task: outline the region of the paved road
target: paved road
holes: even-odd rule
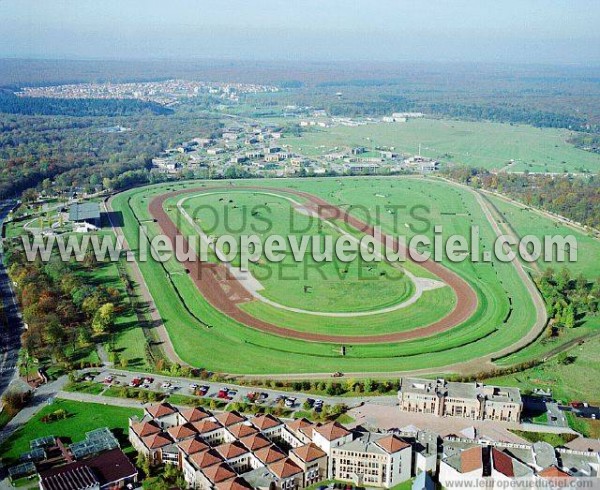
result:
[[[34,416],[40,410],[47,404],[50,399],[54,398],[59,391],[61,391],[67,382],[67,376],[64,376],[52,382],[41,386],[35,390],[33,397],[29,404],[18,413],[0,432],[0,444]]]
[[[23,324],[21,316],[12,288],[12,284],[6,272],[3,262],[3,246],[0,245],[0,295],[2,300],[7,321],[7,325],[0,325],[0,396],[16,378],[17,374],[18,352],[20,348],[20,336],[23,329]],[[0,226],[14,205],[14,201],[2,201],[0,204]]]

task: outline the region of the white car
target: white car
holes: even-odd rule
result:
[[[161,384],[161,388],[166,389],[170,388],[171,386],[172,385],[168,382],[164,382]]]
[[[189,385],[189,389],[192,390],[196,390],[198,388],[198,384],[194,383],[192,383]]]

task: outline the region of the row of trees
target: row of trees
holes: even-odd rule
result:
[[[101,336],[111,331],[122,300],[120,292],[114,288],[91,284],[82,277],[83,264],[74,262],[64,263],[56,255],[47,263],[37,260],[33,262],[28,262],[21,246],[10,247],[6,255],[9,277],[17,285],[16,290],[21,306],[24,321],[28,327],[23,336],[23,345],[29,356],[35,358],[48,357],[68,365],[72,363],[72,358],[78,349],[90,348],[94,337]],[[99,267],[95,260],[86,261],[90,269]]]
[[[275,389],[285,389],[296,392],[307,392],[332,396],[339,396],[350,393],[359,394],[384,394],[392,392],[396,392],[399,388],[399,380],[376,380],[372,379],[358,380],[350,378],[342,383],[333,380],[295,381],[255,380],[251,381],[251,385],[264,386]],[[245,383],[242,380],[237,382]]]
[[[599,175],[579,176],[554,176],[535,174],[491,173],[487,170],[463,166],[449,166],[442,171],[451,179],[480,188],[500,192],[526,204],[562,215],[576,222],[596,228],[600,228],[600,179]]]

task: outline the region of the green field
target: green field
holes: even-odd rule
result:
[[[567,364],[561,363],[558,357],[534,368],[515,374],[493,378],[490,382],[503,386],[516,386],[522,389],[531,390],[536,388],[551,389],[556,398],[564,400],[583,400],[592,403],[600,403],[600,367],[597,361],[600,350],[600,338],[596,338],[586,342],[582,345],[577,346],[568,351],[569,355],[575,358],[574,362]]]
[[[533,235],[541,239],[545,236],[558,235],[564,236],[573,235],[577,242],[577,261],[571,262],[566,261],[558,262],[554,253],[551,261],[545,261],[542,257],[536,262],[541,269],[552,267],[556,272],[564,267],[568,268],[574,276],[582,274],[589,280],[593,280],[600,276],[600,261],[592,259],[600,257],[600,240],[576,227],[562,223],[526,206],[517,206],[504,199],[491,195],[487,197],[500,212],[505,220],[509,223],[519,236]]]
[[[471,319],[449,331],[424,339],[391,344],[348,345],[345,357],[341,357],[339,345],[312,343],[266,334],[241,325],[217,311],[201,297],[179,263],[173,260],[163,265],[150,260],[140,266],[178,354],[192,364],[217,371],[259,374],[292,372],[301,373],[342,371],[347,372],[377,372],[436,367],[467,360],[495,352],[519,340],[533,324],[534,314],[531,301],[513,266],[499,263],[444,263],[472,284],[478,295],[479,307]],[[387,233],[410,235],[419,232],[432,236],[433,228],[422,229],[427,222],[443,225],[445,232],[466,234],[471,224],[480,225],[481,254],[487,248],[493,232],[471,193],[436,181],[417,179],[356,179],[259,180],[260,186],[286,187],[300,189],[324,198],[333,204],[353,203],[364,205],[372,214],[371,221],[380,224]],[[135,251],[138,247],[138,223],[146,224],[150,237],[159,232],[158,227],[151,220],[147,207],[151,197],[173,190],[211,185],[199,182],[175,183],[130,190],[115,197],[113,208],[122,212],[129,245]],[[425,215],[413,216],[409,209],[399,210],[393,215],[384,210],[376,217],[375,206],[382,208],[391,203],[405,205],[424,203],[431,209]],[[235,189],[254,184],[258,181],[239,181],[229,184]],[[364,327],[369,330],[370,322],[364,321]],[[230,356],[235,351],[235,360]]]
[[[281,145],[289,145],[293,151],[311,156],[317,156],[355,146],[362,146],[373,151],[377,147],[394,147],[396,151],[408,154],[417,154],[420,143],[422,155],[446,161],[491,169],[500,169],[506,167],[511,159],[515,162],[509,166],[510,171],[549,172],[580,172],[584,170],[597,172],[600,167],[600,155],[578,149],[566,141],[572,133],[567,130],[486,122],[473,122],[432,119],[413,119],[405,123],[372,123],[356,127],[336,126],[329,128],[312,129],[303,133],[301,137],[287,137],[281,140]]]
[[[81,441],[85,438],[85,433],[94,429],[102,427],[107,427],[113,431],[123,447],[128,445],[127,439],[128,417],[136,415],[141,417],[142,410],[64,400],[55,400],[52,404],[45,407],[30,420],[16,431],[13,435],[0,446],[0,453],[5,460],[14,460],[29,449],[29,444],[32,439],[52,435],[60,438],[66,443]],[[66,419],[50,422],[42,422],[43,417],[58,410],[64,410],[67,414]]]

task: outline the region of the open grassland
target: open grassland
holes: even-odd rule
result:
[[[576,227],[570,226],[530,208],[523,205],[517,206],[499,197],[488,195],[487,197],[495,206],[509,225],[513,228],[520,237],[531,235],[535,236],[542,240],[547,236],[559,235],[564,236],[572,235],[577,240],[577,260],[572,262],[566,261],[558,262],[555,251],[551,254],[552,260],[546,262],[543,256],[535,262],[542,270],[551,267],[557,272],[564,267],[568,268],[574,276],[582,274],[589,280],[593,280],[600,276],[600,240]]]
[[[269,335],[241,325],[214,309],[196,292],[181,265],[175,261],[162,264],[149,260],[140,266],[178,354],[189,363],[213,370],[253,374],[270,373],[304,373],[341,371],[348,372],[376,372],[428,368],[447,365],[494,353],[520,339],[533,324],[533,309],[526,291],[510,264],[465,262],[458,264],[444,263],[472,284],[478,294],[479,307],[471,319],[449,331],[424,339],[393,344],[379,344],[347,346],[346,356],[341,358],[339,345],[312,343]],[[482,249],[488,248],[493,233],[471,193],[450,187],[444,183],[418,179],[365,179],[261,180],[260,185],[294,188],[318,195],[334,204],[349,203],[361,204],[372,210],[377,203],[409,204],[424,203],[432,209],[424,216],[432,223],[439,219],[449,233],[467,233],[472,222],[480,225]],[[146,187],[122,193],[113,200],[113,209],[123,212],[124,230],[131,248],[138,250],[138,221],[146,225],[150,237],[159,232],[147,209],[151,197],[173,190],[203,186],[199,181]],[[398,234],[393,224],[398,222],[406,234],[421,232],[432,235],[434,228],[424,226],[423,211],[416,218],[406,209],[399,210],[393,215],[384,211],[379,219],[372,216],[370,221],[380,223],[385,232]],[[252,180],[232,183],[232,188],[255,184]],[[386,196],[377,199],[376,194]]]
[[[515,386],[525,390],[531,391],[536,388],[551,389],[555,397],[564,401],[571,400],[582,400],[597,404],[600,400],[600,365],[598,361],[598,352],[600,352],[600,338],[596,338],[574,347],[567,352],[567,356],[572,358],[567,360],[559,356],[537,367],[515,374],[493,378],[487,382],[505,386]]]
[[[91,270],[86,270],[84,274],[89,284],[102,285],[108,288],[113,288],[119,291],[122,300],[114,325],[108,338],[108,343],[114,352],[118,354],[119,360],[127,360],[122,364],[131,369],[146,370],[150,368],[146,358],[145,348],[146,344],[145,337],[122,281],[119,276],[118,264],[108,261]]]
[[[561,351],[566,347],[577,344],[578,342],[592,338],[600,333],[600,316],[587,316],[578,322],[577,327],[570,329],[563,328],[559,337],[550,337],[543,335],[533,343],[526,347],[512,354],[497,360],[496,363],[500,366],[507,366],[521,363],[533,360],[541,360],[551,355],[555,355],[559,350]]]
[[[75,442],[83,440],[86,432],[102,427],[107,427],[113,431],[124,448],[128,446],[127,436],[128,418],[135,415],[141,416],[142,411],[137,409],[117,407],[113,406],[64,400],[56,400],[50,405],[44,407],[36,415],[20,428],[0,446],[0,455],[6,460],[15,460],[23,453],[29,450],[29,444],[32,439],[48,436],[60,437],[65,442],[71,441]],[[47,416],[58,411],[64,411],[66,417],[59,420],[47,422],[41,421]]]
[[[327,128],[312,129],[303,133],[301,137],[287,137],[281,140],[281,145],[288,145],[295,151],[312,156],[317,156],[354,146],[362,146],[370,150],[380,147],[393,147],[398,151],[408,154],[416,154],[420,143],[422,155],[446,161],[493,169],[505,168],[510,161],[515,160],[509,167],[509,171],[550,172],[580,172],[585,169],[594,173],[600,166],[600,156],[577,148],[566,142],[571,133],[566,130],[486,122],[473,122],[432,119],[413,119],[405,123],[375,123],[356,127],[338,126]]]

